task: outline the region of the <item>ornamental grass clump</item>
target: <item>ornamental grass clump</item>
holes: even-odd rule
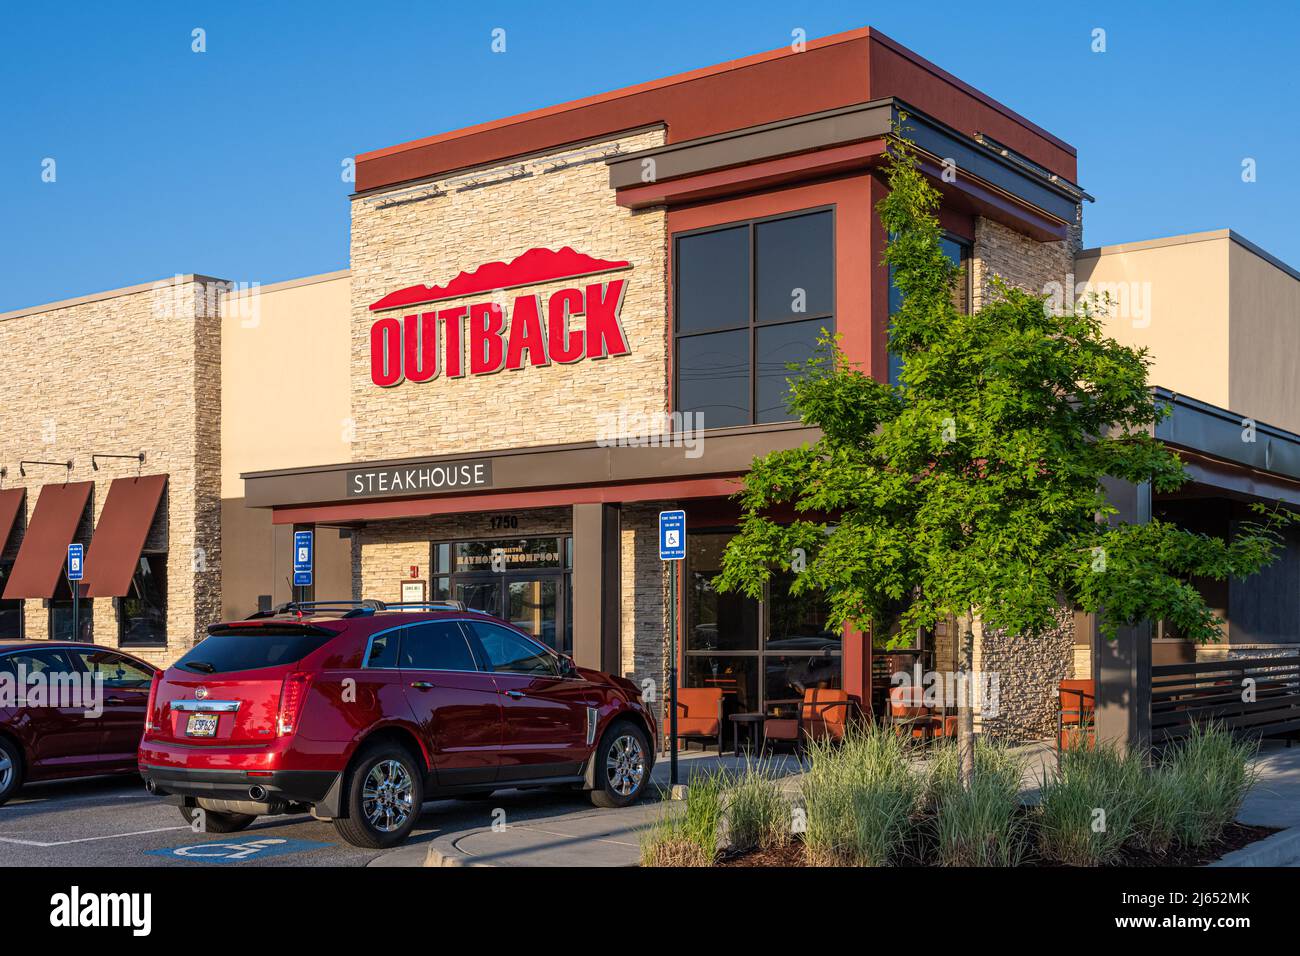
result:
[[[1219,724],[1192,724],[1188,737],[1167,749],[1158,771],[1168,777],[1168,785],[1181,800],[1181,810],[1174,816],[1177,842],[1192,848],[1201,848],[1218,840],[1226,828],[1235,818],[1246,796],[1257,781],[1258,772],[1250,765],[1259,744],[1235,737]]]
[[[1042,787],[1038,814],[1040,851],[1047,860],[1067,865],[1098,866],[1116,862],[1124,845],[1135,837],[1149,797],[1144,754],[1122,752],[1107,743],[1094,746],[1075,746],[1062,751],[1058,768]]]
[[[1019,797],[1023,772],[1022,760],[1005,744],[985,738],[977,738],[974,757],[975,774],[969,788],[960,786],[958,749],[950,744],[936,748],[927,777],[923,804],[933,814],[939,864],[947,866],[1016,866],[1024,857],[1027,838],[1026,827],[1021,817]]]
[[[782,793],[775,775],[768,763],[755,764],[749,763],[742,772],[728,780],[724,794],[728,839],[731,849],[738,852],[782,846],[791,841],[791,804]]]
[[[920,796],[921,783],[908,764],[907,743],[889,730],[876,725],[850,730],[841,742],[815,741],[808,748],[811,765],[801,789],[805,813],[804,843],[810,865],[884,866],[900,862]]]
[[[713,865],[717,855],[719,827],[723,817],[723,794],[726,781],[725,775],[719,772],[699,775],[693,778],[687,788],[684,806],[680,807],[670,801],[665,801],[658,817],[643,833],[640,841],[642,866],[661,867],[696,867]]]

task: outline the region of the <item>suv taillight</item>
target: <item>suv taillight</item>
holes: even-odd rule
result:
[[[162,677],[162,672],[159,671],[154,674],[151,684],[146,711],[145,732],[147,733],[154,732],[160,729],[158,725],[154,723],[154,710],[158,688]]]
[[[297,672],[289,674],[285,679],[282,686],[277,723],[277,736],[284,736],[294,733],[297,723],[311,680],[310,673]]]

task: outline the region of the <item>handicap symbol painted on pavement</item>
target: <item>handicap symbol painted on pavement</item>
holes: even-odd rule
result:
[[[243,862],[253,859],[309,851],[332,845],[314,841],[275,838],[247,839],[196,844],[146,851],[146,855],[157,855],[208,863],[226,864]]]

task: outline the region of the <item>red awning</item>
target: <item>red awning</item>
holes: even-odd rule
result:
[[[22,488],[0,490],[0,553],[4,552],[23,506],[26,489]]]
[[[49,598],[53,595],[66,559],[67,545],[72,542],[93,487],[93,481],[44,486],[40,493],[16,560],[3,594],[3,599]]]
[[[167,482],[167,474],[130,478],[119,478],[112,481],[85,560],[85,594],[90,597],[122,597],[129,593],[134,572]]]

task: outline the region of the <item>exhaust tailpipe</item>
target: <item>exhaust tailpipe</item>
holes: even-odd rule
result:
[[[151,794],[155,793],[156,789],[156,783],[151,779],[145,781],[145,788],[147,792]]]
[[[266,791],[264,787],[259,785],[254,785],[249,788],[248,793],[251,800],[258,802],[260,802],[264,800],[266,796]]]

